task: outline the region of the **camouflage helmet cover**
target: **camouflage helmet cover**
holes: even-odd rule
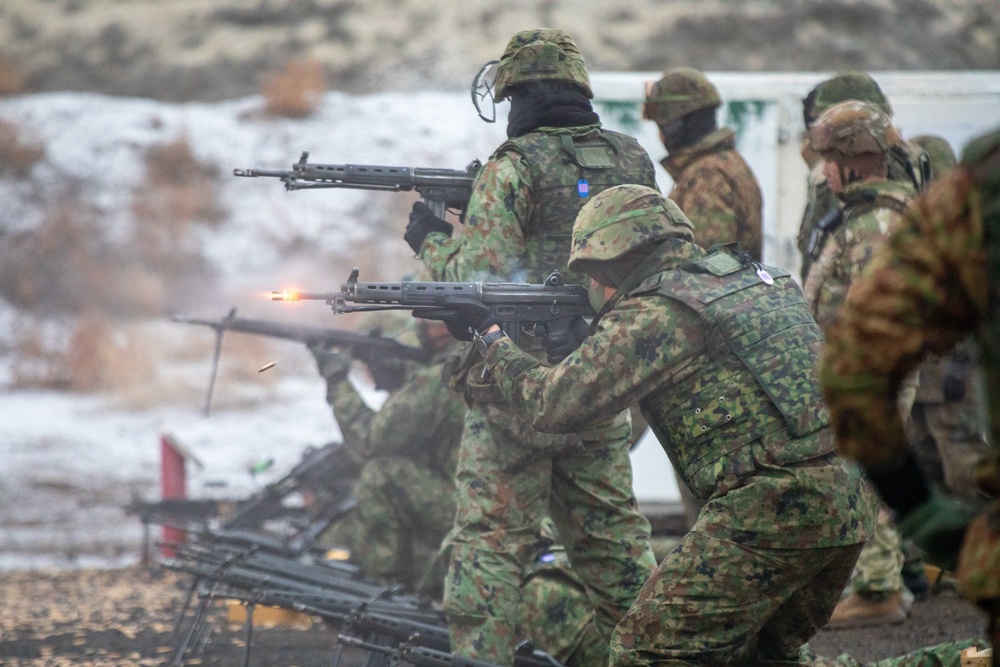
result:
[[[857,71],[841,72],[817,85],[811,94],[811,120],[814,121],[831,107],[842,102],[853,100],[869,102],[874,104],[891,117],[893,112],[889,101],[875,80],[867,72]]]
[[[717,89],[701,71],[686,67],[668,69],[661,79],[648,86],[642,113],[644,119],[655,121],[658,125],[667,125],[694,111],[721,106],[721,99]]]
[[[656,190],[646,186],[628,184],[613,187],[603,191],[591,199],[577,215],[572,232],[572,246],[568,266],[571,271],[584,271],[587,262],[603,262],[615,260],[641,247],[667,238],[676,237],[690,241],[694,240],[693,225],[675,203]]]
[[[495,86],[495,99],[500,100],[510,95],[510,87],[526,82],[552,80],[573,83],[579,86],[588,98],[594,98],[584,60],[574,40],[561,30],[540,28],[517,32],[509,42],[499,62]]]
[[[810,128],[808,133],[810,148],[820,153],[838,152],[847,156],[855,156],[869,153],[884,154],[889,152],[891,148],[901,146],[903,142],[887,113],[873,103],[851,100],[834,105],[820,115]]]
[[[957,164],[957,157],[952,147],[944,138],[934,135],[919,135],[909,139],[908,144],[926,153],[930,162],[932,177],[937,178]]]

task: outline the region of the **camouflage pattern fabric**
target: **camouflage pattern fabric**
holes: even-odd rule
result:
[[[606,662],[607,650],[604,640],[598,634],[586,632],[593,622],[593,608],[589,601],[585,585],[572,568],[563,547],[553,546],[542,551],[529,571],[521,587],[524,606],[520,636],[530,636],[536,645],[569,667],[585,667]]]
[[[983,639],[951,641],[920,649],[904,655],[867,663],[863,663],[846,654],[834,658],[819,656],[808,649],[804,650],[799,664],[809,665],[813,667],[962,667],[961,652],[968,648],[984,649],[989,645]]]
[[[925,350],[941,354],[971,331],[982,349],[982,364],[990,407],[992,455],[976,471],[981,489],[996,497],[1000,488],[1000,373],[996,292],[1000,279],[997,257],[1000,246],[1000,130],[977,140],[968,146],[962,164],[941,178],[910,206],[884,252],[875,260],[868,276],[854,285],[837,322],[830,328],[822,369],[825,392],[829,400],[839,449],[846,455],[874,468],[903,458],[908,446],[904,426],[894,407],[900,379],[918,365]],[[1000,625],[1000,509],[996,500],[967,532],[959,562],[959,572],[963,595],[987,609],[994,634]]]
[[[456,518],[445,545],[452,550],[443,599],[454,653],[500,664],[511,664],[524,608],[520,586],[540,520],[552,515],[574,570],[586,585],[594,617],[581,644],[600,646],[605,656],[611,633],[655,565],[649,543],[650,525],[637,511],[628,456],[631,428],[627,413],[593,432],[562,435],[539,434],[501,403],[493,403],[491,386],[475,387],[480,369],[472,368],[460,376],[469,401],[456,478]],[[435,280],[542,280],[552,269],[566,270],[573,219],[594,191],[581,190],[581,179],[606,188],[629,179],[647,179],[642,184],[655,187],[653,164],[634,139],[588,127],[560,129],[541,128],[496,151],[476,178],[461,239],[431,232],[426,239],[419,255]],[[593,144],[607,144],[600,136],[609,135],[618,146],[614,164],[605,145],[582,151]],[[541,190],[535,176],[544,174],[557,191]]]
[[[439,579],[426,576],[435,570],[433,565],[442,541],[451,525],[455,510],[453,481],[438,470],[428,468],[403,457],[377,457],[364,465],[357,483],[355,496],[357,503],[352,524],[354,531],[349,543],[352,559],[361,566],[366,575],[382,582],[403,584],[407,589],[440,599],[444,574],[438,569]]]
[[[974,349],[974,340],[967,336],[955,349],[942,356],[930,354],[921,365],[916,399],[907,425],[911,446],[928,478],[952,496],[973,502],[979,499],[974,472],[978,463],[988,457],[990,449],[982,434],[985,427],[982,411],[985,400],[982,394],[981,377],[976,368],[978,357]],[[944,385],[949,382],[959,382],[965,392],[959,397],[945,396]]]
[[[719,366],[708,350],[722,350],[716,331],[724,315],[698,311],[660,291],[658,281],[678,285],[690,266],[717,267],[698,245],[672,238],[661,245],[670,252],[647,284],[632,292],[600,320],[597,330],[563,362],[550,369],[503,338],[491,347],[485,361],[497,387],[513,408],[541,430],[559,432],[582,428],[638,401],[679,472],[706,502],[695,526],[662,562],[614,633],[611,665],[646,665],[669,659],[683,663],[727,664],[756,659],[790,659],[831,615],[875,518],[874,498],[855,467],[846,465],[831,453],[832,445],[821,411],[817,412],[818,388],[814,376],[782,373],[782,366],[812,370],[818,350],[803,338],[784,339],[791,354],[767,368],[750,358]],[[776,270],[775,302],[755,312],[756,299],[767,301],[769,290],[751,268],[714,277],[719,293],[739,293],[729,288],[751,274],[762,289],[747,285],[746,301],[726,310],[744,323],[766,321],[770,313],[795,316],[805,333],[819,334],[800,294],[787,274]],[[687,437],[662,438],[664,432],[681,434],[681,427],[660,421],[672,411],[663,406],[679,404],[694,390],[709,399],[725,372],[741,365],[775,381],[765,388],[749,375],[750,390],[707,409],[692,403],[686,414],[704,416],[704,429],[692,422]],[[764,350],[784,328],[761,326]],[[692,285],[713,279],[691,273]],[[715,452],[701,462],[698,447]],[[777,376],[798,379],[783,386]]]
[[[613,437],[609,431],[595,433],[596,441],[581,441],[565,454],[543,456],[529,455],[536,444],[551,449],[553,437],[534,433],[510,411],[504,420],[495,406],[473,403],[467,414],[457,477],[457,509],[454,526],[445,543],[453,552],[445,586],[445,605],[454,652],[509,665],[523,620],[524,606],[519,585],[526,564],[532,561],[538,523],[543,515],[552,514],[575,572],[587,585],[594,616],[580,644],[599,647],[602,654],[592,665],[606,662],[609,637],[655,565],[649,543],[650,524],[638,511],[633,493],[629,448],[631,429],[626,419]]]
[[[892,220],[914,195],[913,187],[897,181],[886,181],[878,183],[854,184],[846,186],[840,195],[845,207],[843,221],[822,243],[819,256],[811,267],[804,288],[804,294],[817,321],[824,329],[832,321],[843,303],[851,283],[864,272],[874,257],[880,253],[889,235]]]
[[[730,128],[721,128],[703,138],[693,145],[672,152],[661,162],[675,183],[669,196],[694,224],[696,242],[707,249],[716,244],[736,242],[757,261],[762,260],[762,197],[759,184],[746,161],[735,149],[735,133]]]
[[[859,556],[849,583],[843,594],[857,593],[868,599],[878,600],[887,598],[892,593],[905,590],[902,577],[904,558],[900,536],[891,523],[889,515],[884,509],[879,510],[873,538],[867,541]]]
[[[578,211],[589,198],[614,185],[631,182],[655,187],[655,173],[649,157],[633,138],[589,126],[581,128],[543,128],[503,144],[483,167],[476,179],[461,238],[453,238],[440,233],[429,233],[419,255],[435,280],[453,281],[497,279],[541,283],[553,269],[566,273],[572,225]],[[604,166],[591,168],[579,166],[574,160],[588,160],[579,149],[593,148],[593,153],[583,153]],[[580,282],[584,277],[566,274],[567,283]],[[581,180],[587,183],[586,197],[579,190]],[[565,140],[569,140],[575,155],[565,150]],[[617,155],[612,163],[608,150]]]
[[[353,557],[368,575],[387,581],[395,581],[415,591],[433,567],[438,549],[454,518],[453,480],[466,407],[460,394],[448,390],[441,375],[455,353],[455,344],[426,366],[413,368],[402,386],[388,397],[379,411],[372,410],[347,379],[329,383],[327,397],[340,427],[346,448],[364,462],[355,490],[358,506],[348,525],[334,533],[350,548]],[[439,592],[441,582],[427,582],[426,593]]]

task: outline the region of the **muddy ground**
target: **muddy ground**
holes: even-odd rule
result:
[[[0,664],[12,667],[171,665],[179,642],[171,634],[186,591],[187,577],[152,566],[117,570],[22,571],[2,573],[4,584],[0,589]],[[821,632],[811,643],[818,653],[831,656],[846,652],[863,661],[876,660],[952,639],[982,637],[982,616],[974,607],[946,592],[914,605],[911,619],[899,626]],[[330,666],[337,649],[336,632],[317,619],[304,629],[254,627],[249,665]],[[221,667],[245,664],[246,626],[228,623],[228,610],[219,603],[213,610],[212,630],[203,646],[185,657],[183,664]],[[346,648],[341,665],[353,667],[364,664],[365,653]]]

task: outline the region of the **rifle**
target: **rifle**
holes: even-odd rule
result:
[[[377,328],[366,335],[344,330],[237,317],[235,307],[224,317],[217,320],[171,316],[171,322],[206,326],[216,331],[216,341],[209,387],[203,412],[205,416],[209,415],[213,388],[217,372],[223,334],[228,330],[244,333],[301,342],[309,346],[316,345],[345,348],[353,357],[367,362],[373,359],[427,362],[429,358],[428,350],[403,344],[394,339],[383,336]],[[386,388],[396,381],[399,369],[393,368],[377,373],[373,367],[373,374],[377,388]]]
[[[338,643],[345,646],[366,650],[372,653],[386,655],[392,658],[391,664],[406,664],[418,667],[500,667],[494,663],[455,655],[449,652],[429,648],[421,645],[419,633],[395,648],[372,643],[350,636],[342,635],[338,636]],[[545,652],[533,650],[530,640],[522,643],[516,649],[513,663],[514,667],[564,667],[561,663]]]
[[[438,218],[444,218],[447,209],[464,210],[471,196],[472,185],[483,164],[478,159],[471,162],[465,170],[400,167],[377,165],[331,164],[308,163],[309,152],[305,150],[290,171],[252,168],[246,169],[234,169],[234,176],[247,177],[275,177],[284,182],[286,190],[330,188],[345,188],[394,192],[416,190]]]
[[[360,467],[343,449],[341,443],[335,441],[320,448],[307,448],[298,464],[282,477],[266,486],[240,505],[237,513],[223,524],[224,529],[256,529],[264,522],[285,512],[283,500],[292,493],[308,489],[318,495],[320,508],[317,512],[317,519],[323,522],[325,514],[336,519],[351,508],[346,505],[342,506],[347,500],[352,482]],[[302,547],[307,548],[312,544],[306,539]],[[315,538],[313,531],[309,531],[311,537]]]
[[[417,317],[421,310],[441,308],[444,297],[464,297],[479,301],[489,308],[504,330],[517,343],[522,326],[532,325],[529,335],[543,337],[561,328],[569,327],[572,319],[578,316],[592,317],[596,314],[590,304],[587,289],[580,285],[566,285],[558,270],[549,275],[543,284],[484,282],[423,282],[417,281],[387,282],[358,282],[359,269],[355,267],[339,292],[311,293],[288,291],[273,291],[271,298],[277,301],[322,300],[331,306],[335,314],[389,310],[412,310]]]

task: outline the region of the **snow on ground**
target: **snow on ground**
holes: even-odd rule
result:
[[[218,312],[191,312],[191,316],[220,317],[233,304],[247,317],[307,319],[337,328],[322,303],[273,304],[261,296],[265,290],[292,287],[326,290],[346,278],[346,267],[298,263],[289,250],[299,238],[313,252],[364,252],[373,247],[399,250],[409,199],[387,220],[388,201],[403,195],[357,191],[285,192],[279,180],[230,177],[233,167],[287,168],[307,149],[313,162],[463,168],[475,157],[484,160],[505,137],[505,119],[491,126],[478,119],[466,93],[381,94],[359,97],[329,92],[317,114],[302,120],[267,119],[260,114],[262,100],[255,97],[214,104],[171,104],[82,93],[55,93],[0,99],[0,119],[14,121],[46,146],[46,155],[27,180],[0,179],[0,228],[11,234],[36,227],[44,215],[38,201],[69,182],[84,201],[98,210],[108,239],[128,238],[132,198],[142,182],[144,149],[186,137],[197,157],[219,166],[221,203],[230,212],[223,225],[202,230],[203,253],[221,276],[221,293],[211,302]],[[0,569],[52,566],[122,565],[140,558],[141,523],[123,510],[132,500],[158,500],[160,436],[169,432],[204,465],[188,464],[189,496],[241,498],[281,475],[297,462],[306,449],[340,437],[310,356],[303,346],[290,343],[239,345],[239,334],[227,334],[210,417],[202,415],[214,339],[211,332],[158,321],[133,326],[153,363],[141,386],[93,395],[10,389],[10,331],[23,314],[0,301],[0,449]],[[676,487],[657,442],[649,438],[637,449],[637,486],[643,499],[676,498]],[[395,280],[409,268],[390,264],[374,279]],[[273,467],[254,478],[247,472],[253,464],[274,458]],[[359,377],[357,383],[374,406],[382,398]],[[279,364],[262,376],[255,371],[271,359]]]

